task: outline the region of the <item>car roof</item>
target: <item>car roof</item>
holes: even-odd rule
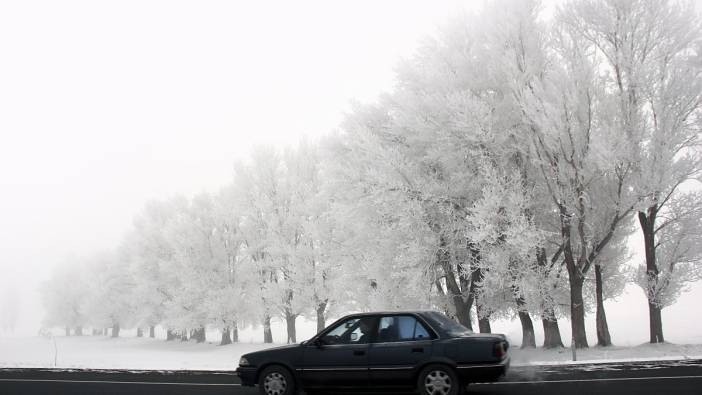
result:
[[[365,312],[355,313],[349,314],[341,318],[349,317],[364,316],[392,315],[413,314],[422,315],[428,313],[437,313],[437,311],[431,310],[398,310],[394,311],[383,311]]]

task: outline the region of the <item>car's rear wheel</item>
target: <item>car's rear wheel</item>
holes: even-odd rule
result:
[[[463,391],[463,385],[454,371],[451,367],[444,365],[436,364],[425,367],[420,373],[417,385],[418,392],[422,395],[460,395]]]
[[[285,367],[278,365],[273,365],[266,368],[259,377],[259,393],[262,395],[291,395],[296,394],[296,391],[294,379],[290,373]]]

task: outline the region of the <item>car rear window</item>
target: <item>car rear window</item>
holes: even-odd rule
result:
[[[429,339],[432,337],[422,323],[418,321],[415,317],[397,315],[399,316],[386,316],[381,318],[377,340],[377,342],[395,342]]]
[[[423,314],[435,324],[439,326],[443,331],[453,335],[457,336],[468,333],[472,333],[472,331],[464,326],[442,314],[437,312],[428,312]]]

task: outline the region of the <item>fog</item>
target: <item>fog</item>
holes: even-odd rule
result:
[[[213,191],[230,181],[234,160],[244,158],[254,144],[288,145],[305,136],[313,138],[336,128],[351,100],[370,101],[393,85],[393,69],[399,58],[410,55],[420,39],[457,10],[474,6],[470,2],[444,1],[399,1],[334,3],[323,1],[270,2],[242,2],[126,1],[115,3],[84,1],[28,1],[0,3],[0,111],[0,285],[4,289],[16,288],[21,305],[17,332],[36,334],[43,313],[36,293],[52,266],[76,255],[85,256],[97,250],[115,247],[146,200],[167,198],[175,194],[191,195],[204,190]]]
[[[133,217],[148,200],[216,190],[231,180],[233,162],[246,156],[256,144],[272,144],[282,147],[306,137],[314,139],[336,128],[353,101],[369,102],[393,86],[393,70],[399,59],[410,56],[424,37],[450,16],[477,8],[480,2],[399,0],[336,2],[320,1],[239,2],[129,1],[112,2],[76,1],[28,1],[0,3],[0,202],[0,287],[18,300],[19,319],[15,334],[36,334],[43,315],[38,290],[56,264],[103,249],[115,247],[132,224]],[[646,304],[641,289],[634,288],[608,311],[613,331],[622,339],[627,336],[627,323],[636,318],[635,337],[645,339]],[[676,305],[664,311],[673,339],[691,335],[696,325],[685,323],[701,293],[698,285]]]

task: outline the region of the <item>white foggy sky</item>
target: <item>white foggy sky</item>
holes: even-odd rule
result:
[[[483,1],[433,0],[273,1],[18,1],[0,1],[0,288],[19,287],[22,301],[21,331],[34,335],[42,315],[37,290],[52,266],[72,255],[88,255],[97,250],[116,246],[146,200],[216,190],[230,180],[234,160],[241,158],[257,143],[292,144],[303,135],[318,136],[336,128],[350,100],[370,101],[393,85],[393,67],[401,57],[410,55],[425,35],[432,33],[437,25],[461,9],[473,9]],[[643,295],[637,289],[634,301],[644,307]]]
[[[74,254],[86,255],[98,249],[114,247],[131,224],[133,217],[148,199],[165,198],[177,193],[189,195],[204,190],[215,190],[229,181],[234,160],[244,157],[254,143],[292,144],[303,135],[314,137],[329,132],[338,124],[350,100],[370,101],[393,85],[393,68],[401,56],[410,56],[420,39],[457,10],[474,7],[474,1],[241,1],[90,1],[5,1],[0,3],[0,271],[0,286],[22,288],[23,308],[38,314],[24,314],[22,325],[34,331],[40,315],[35,291],[51,266]]]

